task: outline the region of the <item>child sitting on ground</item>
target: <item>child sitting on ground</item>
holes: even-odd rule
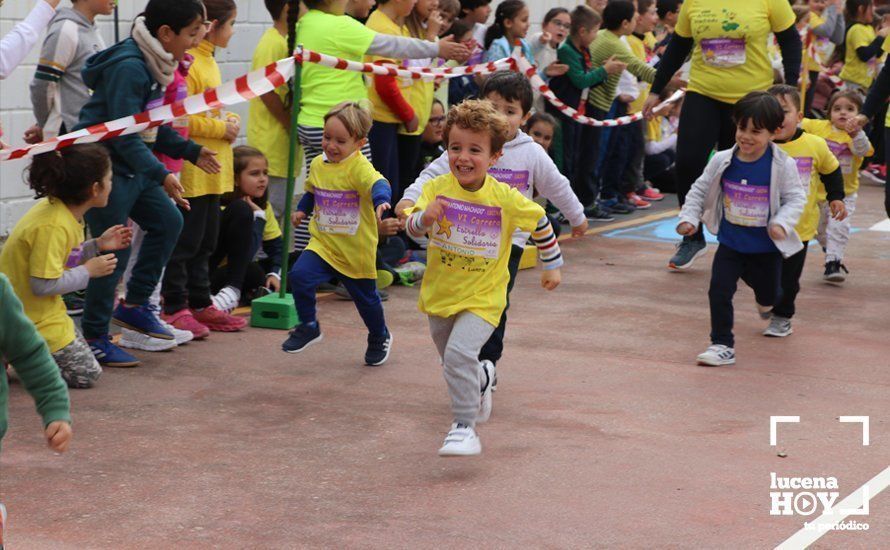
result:
[[[551,291],[560,283],[561,252],[543,209],[513,188],[497,181],[488,172],[494,165],[510,131],[510,124],[488,101],[468,100],[449,111],[445,134],[450,171],[426,183],[416,205],[410,209],[405,228],[411,236],[429,235],[428,266],[420,292],[419,309],[428,315],[432,337],[441,358],[451,400],[453,424],[439,452],[439,456],[469,456],[481,453],[481,445],[474,428],[477,422],[487,421],[491,411],[491,390],[495,372],[492,363],[478,359],[482,349],[502,319],[510,279],[508,246],[515,232],[532,232],[544,263],[542,286]]]
[[[295,227],[311,215],[309,244],[290,270],[288,279],[300,321],[281,348],[288,353],[297,353],[323,338],[316,316],[316,286],[333,278],[339,279],[350,293],[369,332],[365,363],[370,366],[382,365],[389,356],[393,336],[386,327],[382,304],[376,288],[376,253],[378,238],[378,221],[390,207],[391,191],[388,183],[361,152],[372,123],[370,111],[354,102],[345,102],[336,106],[325,116],[322,144],[323,154],[316,157],[311,164],[305,193],[292,217]]]
[[[740,278],[754,290],[757,308],[762,316],[771,311],[777,300],[779,290],[783,257],[788,258],[799,252],[802,246],[795,227],[806,202],[806,194],[799,177],[796,162],[772,142],[773,136],[782,126],[785,117],[779,101],[766,92],[751,92],[734,105],[733,118],[736,125],[736,144],[733,148],[716,153],[693,185],[681,210],[677,232],[682,235],[693,235],[702,221],[716,236],[720,244],[714,258],[709,293],[711,317],[711,346],[698,356],[698,363],[707,367],[735,364],[733,328],[733,298]]]
[[[121,225],[110,226],[99,238],[83,243],[80,256],[69,259],[73,249],[81,244],[83,236],[83,216],[90,208],[106,206],[112,187],[110,158],[102,145],[86,144],[72,146],[35,157],[29,172],[29,184],[40,201],[17,223],[0,255],[0,270],[8,275],[16,293],[24,303],[25,312],[45,339],[67,385],[73,388],[90,388],[103,372],[94,355],[68,315],[61,296],[66,293],[84,289],[91,278],[107,276],[115,270],[118,261],[113,254],[100,254],[128,248],[133,231]]]

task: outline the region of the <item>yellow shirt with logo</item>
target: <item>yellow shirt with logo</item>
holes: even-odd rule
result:
[[[515,229],[532,232],[545,213],[542,207],[525,197],[517,190],[487,175],[482,187],[476,191],[469,191],[463,188],[452,174],[448,173],[428,181],[424,186],[422,195],[411,212],[423,211],[430,202],[438,198],[446,202],[443,217],[434,223],[429,233],[427,264],[419,299],[419,309],[429,315],[447,318],[468,310],[496,327],[506,304],[506,290],[509,279],[508,266],[512,235]]]
[[[854,23],[848,31],[845,42],[845,61],[839,77],[845,81],[851,82],[865,88],[869,88],[877,75],[877,69],[881,56],[875,56],[867,62],[862,62],[856,52],[857,48],[867,46],[875,40],[876,34],[872,26],[859,23]]]
[[[852,138],[847,132],[837,129],[827,120],[804,119],[801,126],[805,131],[825,139],[829,149],[838,160],[843,175],[845,195],[849,196],[858,192],[859,182],[859,173],[864,157],[854,155],[851,150]],[[823,187],[816,199],[821,202],[826,200],[826,194]],[[868,156],[874,154],[874,148],[869,146]]]
[[[47,343],[51,352],[55,353],[73,342],[76,336],[74,324],[68,315],[61,295],[37,296],[31,291],[30,278],[58,279],[62,276],[70,254],[83,241],[84,225],[76,219],[66,205],[60,200],[43,198],[24,215],[14,228],[0,254],[0,271],[7,275],[16,294],[23,304],[25,313],[34,324]]]
[[[249,102],[249,115],[247,125],[247,143],[263,152],[268,161],[269,176],[285,178],[287,173],[289,136],[287,130],[271,113],[258,96]],[[281,59],[288,57],[287,40],[274,28],[269,28],[260,39],[253,53],[251,70],[257,70]],[[275,89],[274,93],[284,102],[288,92],[287,83]],[[299,157],[296,161],[296,166],[300,166]]]
[[[651,32],[646,32],[642,39],[634,34],[627,36],[627,41],[631,51],[638,59],[648,64],[650,60],[650,54],[655,48],[657,44],[657,40]],[[652,84],[642,81],[638,81],[639,97],[628,105],[628,114],[634,114],[640,112],[648,96]]]
[[[376,216],[371,194],[373,185],[384,178],[360,152],[356,151],[348,158],[338,163],[327,162],[322,154],[312,160],[305,190],[314,194],[314,208],[310,224],[311,238],[307,249],[315,252],[341,274],[354,279],[376,279],[376,250],[378,239]]]
[[[794,24],[795,16],[787,0],[686,0],[681,7],[675,31],[680,36],[694,39],[694,45],[688,90],[728,103],[735,103],[750,91],[767,89],[773,82],[773,72],[767,50],[768,35],[786,30]]]
[[[806,47],[806,42],[804,42],[804,66],[807,71],[811,71],[820,72],[825,70],[830,63],[835,46],[831,41],[829,37],[818,36],[811,32],[817,28],[825,24],[825,20],[819,15],[814,12],[809,13],[808,27],[811,43],[810,49]]]
[[[826,191],[820,176],[829,174],[838,169],[839,163],[828,147],[824,138],[805,132],[800,137],[790,142],[778,144],[781,149],[795,160],[802,184],[807,187],[807,202],[796,229],[802,241],[808,241],[816,236],[820,215],[818,196],[825,197]]]

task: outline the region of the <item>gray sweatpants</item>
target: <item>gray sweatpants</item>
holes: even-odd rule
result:
[[[474,427],[480,406],[482,366],[478,358],[481,348],[488,340],[496,327],[474,314],[466,311],[448,318],[429,316],[431,336],[443,361],[444,369],[444,376],[449,391],[454,422]]]

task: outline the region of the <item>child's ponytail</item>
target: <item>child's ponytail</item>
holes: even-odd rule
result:
[[[28,170],[28,184],[35,193],[36,198],[49,197],[58,199],[68,205],[79,205],[91,199],[92,184],[102,182],[111,168],[110,157],[106,148],[98,144],[81,144],[67,147],[58,151],[45,153],[35,156]]]
[[[496,9],[494,22],[486,31],[484,39],[484,49],[489,49],[493,41],[505,36],[505,21],[515,18],[526,6],[523,0],[505,0]],[[512,43],[508,47],[512,49]]]

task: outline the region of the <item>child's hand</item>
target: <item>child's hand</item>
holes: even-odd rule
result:
[[[221,165],[216,158],[217,153],[211,150],[206,147],[202,147],[199,157],[195,165],[207,173],[214,174],[219,173],[221,169]]]
[[[588,223],[586,218],[583,223],[577,226],[572,227],[572,238],[580,238],[585,236],[588,228]]]
[[[94,257],[88,260],[83,264],[86,268],[89,274],[90,278],[104,277],[113,273],[117,264],[117,257],[113,254],[107,254]]]
[[[397,204],[395,208],[395,212],[399,219],[404,222],[409,215],[405,212],[409,209],[414,206],[415,202],[408,199],[401,199]]]
[[[549,291],[555,290],[561,281],[561,272],[559,268],[555,269],[547,270],[542,271],[541,281],[542,287]]]
[[[240,129],[240,125],[238,121],[234,119],[228,119],[226,122],[226,130],[223,138],[231,143],[234,143],[238,136]]]
[[[608,75],[612,75],[620,73],[624,71],[627,67],[627,63],[617,60],[612,56],[604,62],[603,66]]]
[[[270,275],[266,277],[265,286],[274,292],[278,292],[280,289],[280,278],[274,275]]]
[[[414,133],[419,127],[419,122],[418,118],[415,114],[412,119],[404,124],[405,128],[408,133]]]
[[[131,245],[133,234],[132,228],[122,225],[116,225],[109,228],[96,240],[100,251],[112,251],[124,249]]]
[[[163,186],[168,195],[173,199],[176,204],[186,210],[190,210],[190,205],[188,200],[183,198],[182,195],[185,191],[178,179],[174,174],[170,173],[166,177],[164,181]]]
[[[551,33],[545,31],[541,33],[540,39],[540,43],[545,45],[549,43],[552,39],[552,37]]]
[[[877,31],[877,35],[883,37],[887,37],[890,32],[890,27],[888,27],[884,26]]]
[[[42,128],[37,125],[33,125],[24,132],[23,140],[28,144],[34,144],[42,142],[44,137]]]
[[[845,130],[849,135],[854,136],[865,127],[868,123],[868,118],[864,115],[861,114],[854,117],[850,120],[847,123]]]
[[[396,235],[402,227],[402,223],[396,218],[388,218],[386,219],[378,219],[378,233],[380,236],[387,237]]]
[[[444,21],[438,9],[430,11],[427,21],[427,40],[431,41],[435,41],[442,30],[444,25]]]
[[[438,43],[438,54],[441,58],[453,60],[463,63],[468,59],[471,53],[470,49],[465,45],[454,41],[453,34],[440,39]]]
[[[563,64],[558,62],[553,62],[545,68],[544,73],[549,77],[555,77],[565,75],[569,68],[568,65]]]
[[[686,236],[692,235],[696,232],[697,228],[692,224],[688,222],[683,222],[677,226],[676,230],[678,234]]]
[[[383,216],[385,212],[391,209],[391,205],[388,203],[382,203],[375,208],[378,222],[383,220]]]
[[[773,224],[769,226],[768,232],[771,238],[775,240],[783,240],[787,238],[787,234],[784,228],[777,224]]]
[[[430,202],[422,216],[422,222],[425,227],[430,227],[444,215],[444,203],[439,199]]]
[[[52,422],[46,426],[44,433],[49,447],[60,454],[67,451],[72,435],[72,430],[69,422],[60,420]]]
[[[252,199],[250,196],[244,195],[243,200],[250,206],[252,211],[254,212],[258,211],[262,211],[263,209],[258,206]]]
[[[293,212],[291,218],[292,223],[294,227],[298,227],[306,217],[306,213],[300,210],[296,210],[298,211]]]
[[[847,217],[847,213],[846,209],[845,204],[842,200],[834,200],[829,203],[829,207],[831,214],[832,218],[838,221],[843,221]]]

